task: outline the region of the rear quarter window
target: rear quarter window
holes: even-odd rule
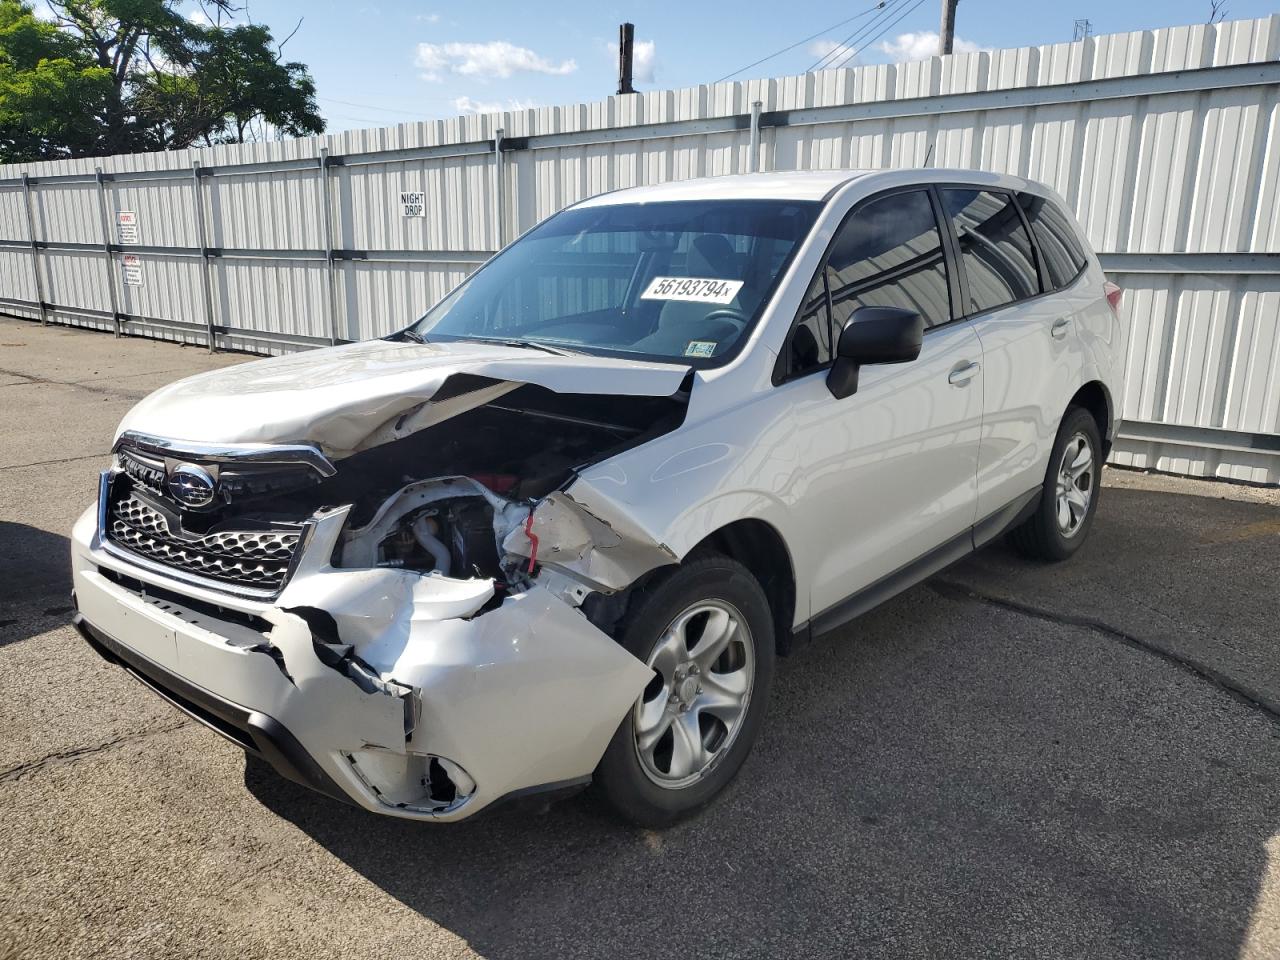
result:
[[[1046,275],[1046,280],[1052,289],[1059,289],[1072,283],[1087,264],[1087,256],[1078,240],[1076,231],[1069,217],[1055,202],[1046,198],[1026,193],[1018,194],[1019,202],[1030,224],[1040,251]]]

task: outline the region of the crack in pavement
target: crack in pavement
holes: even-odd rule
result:
[[[179,369],[171,369],[155,371],[146,371],[136,374],[112,375],[68,381],[37,376],[3,368],[0,368],[0,375],[9,375],[26,378],[16,383],[0,384],[0,388],[11,386],[35,386],[52,385],[69,386],[95,394],[127,398],[140,395],[140,391],[125,384],[119,387],[111,386],[95,386],[106,381],[125,381],[142,377],[183,372]],[[142,396],[150,392],[155,388],[147,388],[141,392]]]
[[[1073,626],[1091,630],[1121,641],[1127,645],[1163,660],[1226,693],[1238,701],[1267,715],[1272,721],[1280,723],[1280,704],[1261,692],[1240,683],[1230,676],[1196,659],[1175,653],[1095,618],[1065,614],[1002,597],[977,592],[967,585],[947,579],[935,579],[928,584],[939,595],[949,599],[968,599],[1060,625]]]
[[[103,458],[111,455],[110,451],[105,451],[78,456],[26,463],[0,465],[0,471],[25,468],[30,467],[74,462],[87,459]]]
[[[60,764],[73,762],[130,742],[177,730],[190,725],[192,721],[183,719],[169,725],[133,732],[95,745],[74,748],[49,754],[37,759],[19,764],[0,772],[0,783],[16,782],[29,775]]]

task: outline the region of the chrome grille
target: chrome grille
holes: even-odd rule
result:
[[[134,480],[157,493],[163,493],[165,489],[165,472],[163,462],[152,461],[138,456],[129,451],[121,450],[119,454],[120,464],[124,472]]]
[[[191,574],[231,584],[263,589],[278,589],[284,585],[292,558],[300,543],[301,532],[270,530],[222,531],[196,536],[180,536],[170,529],[169,521],[163,513],[132,494],[121,497],[110,505],[107,536],[116,543],[143,557]]]

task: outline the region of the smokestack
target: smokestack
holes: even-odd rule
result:
[[[627,94],[634,93],[633,82],[633,53],[634,25],[630,23],[622,23],[619,29],[619,37],[618,94]]]

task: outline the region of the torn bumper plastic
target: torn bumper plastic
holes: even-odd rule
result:
[[[338,569],[328,566],[346,511],[334,511],[320,519],[287,588],[268,604],[178,583],[100,549],[96,509],[88,509],[72,532],[72,562],[79,627],[92,644],[181,708],[247,750],[265,757],[281,774],[374,812],[422,820],[460,820],[507,796],[587,781],[619,723],[651,676],[647,668],[558,597],[537,585],[494,606],[492,581],[464,581],[391,569]]]

